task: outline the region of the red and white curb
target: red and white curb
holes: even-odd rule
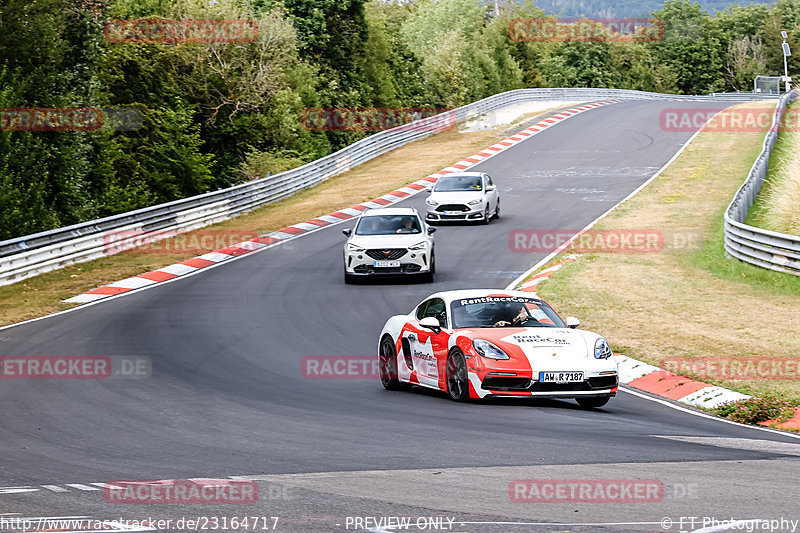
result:
[[[69,303],[87,303],[150,286],[177,278],[249,253],[271,247],[323,228],[350,220],[359,216],[368,209],[382,208],[401,201],[426,189],[437,181],[439,176],[450,173],[464,171],[517,144],[569,118],[592,109],[615,103],[614,101],[603,101],[582,105],[563,111],[536,124],[467,158],[424,178],[375,199],[310,220],[293,225],[257,238],[239,243],[145,273],[100,287],[63,301]]]
[[[727,403],[749,398],[750,396],[734,391],[691,379],[628,357],[620,354],[614,355],[619,367],[619,377],[620,383],[665,398],[696,407],[714,408]],[[576,260],[578,256],[568,255],[561,261],[534,274],[518,285],[518,290],[530,292],[535,296],[537,288],[565,265]]]

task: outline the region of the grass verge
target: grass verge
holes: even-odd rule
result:
[[[524,115],[512,123],[474,132],[461,133],[456,129],[443,132],[394,150],[289,198],[263,207],[228,221],[185,234],[185,243],[198,242],[193,237],[207,235],[230,240],[242,240],[242,235],[261,235],[375,198],[448,166],[518,132],[532,123],[561,109],[580,104],[575,101],[567,106],[561,104]],[[222,246],[196,247],[171,246],[154,244],[146,250],[138,249],[67,267],[0,288],[0,325],[10,324],[64,310],[76,306],[61,301],[97,287],[207,253]]]
[[[783,121],[790,127],[781,130],[770,158],[770,163],[765,183],[748,215],[746,223],[758,227],[774,231],[796,235],[800,233],[800,134],[797,130],[797,115],[800,110],[800,102],[795,102],[787,108],[787,116],[793,118]]]
[[[656,253],[586,253],[557,272],[538,291],[542,297],[553,302],[567,314],[580,317],[586,328],[603,333],[616,351],[664,368],[667,362],[685,363],[679,374],[759,396],[773,396],[800,402],[800,357],[800,277],[771,272],[725,257],[722,247],[722,213],[760,151],[763,133],[708,132],[702,132],[659,178],[600,222],[595,230],[659,230],[664,237],[663,248]],[[778,361],[778,370],[754,376],[710,366],[696,364],[709,361],[736,362],[741,370],[748,361],[761,360]],[[750,108],[756,105],[773,106],[774,102],[741,104]]]

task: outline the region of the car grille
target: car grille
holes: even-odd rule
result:
[[[490,376],[487,376],[481,383],[481,388],[488,390],[527,390],[531,384],[530,378]]]
[[[590,387],[598,389],[602,389],[611,388],[618,386],[618,375],[610,375],[608,376],[591,377],[588,379]]]
[[[407,249],[368,249],[365,253],[371,258],[378,260],[394,260],[398,259],[402,257],[407,253]]]
[[[374,274],[372,273],[387,274],[412,273],[421,271],[421,266],[413,263],[406,263],[408,264],[403,264],[399,267],[384,267],[376,268],[371,265],[358,265],[353,268],[354,272],[358,274]]]
[[[583,391],[587,391],[591,390],[587,382],[568,383],[540,382],[537,381],[533,383],[530,389],[533,392],[562,392]]]
[[[583,391],[587,391],[612,388],[618,386],[618,375],[591,377],[587,380],[582,382],[572,383],[539,382],[535,380],[529,390],[533,392],[560,392]]]
[[[454,211],[458,211],[467,212],[471,210],[467,205],[461,204],[442,204],[436,208],[436,212]]]

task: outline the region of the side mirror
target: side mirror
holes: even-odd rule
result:
[[[426,317],[421,319],[419,323],[420,327],[432,330],[433,332],[438,334],[441,330],[441,325],[438,320],[434,317]]]
[[[577,328],[580,324],[581,323],[579,319],[574,317],[569,316],[567,317],[566,318],[566,324],[568,328],[573,328],[571,329]]]
[[[426,186],[425,191],[429,194],[433,192],[433,187],[431,186],[427,187]]]
[[[497,188],[493,185],[489,185],[488,187],[487,185],[486,191],[493,191]]]
[[[434,233],[438,230],[436,228],[432,227],[428,226],[430,227],[427,227],[427,234],[429,234],[429,235]]]
[[[345,229],[341,231],[343,234],[349,237],[352,233],[352,229]]]

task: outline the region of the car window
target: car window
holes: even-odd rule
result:
[[[480,176],[465,176],[444,176],[439,178],[434,188],[434,192],[450,192],[482,190],[482,180]]]
[[[438,319],[440,324],[444,327],[447,323],[447,319],[446,306],[444,300],[440,298],[433,298],[425,302],[424,302],[418,307],[416,316],[418,320],[428,317],[434,317]]]
[[[488,186],[493,186],[493,184],[492,180],[490,176],[486,175],[487,182]]]
[[[511,327],[566,327],[566,325],[555,311],[542,300],[511,296],[491,296],[456,300],[452,301],[451,308],[453,323],[453,328],[472,328],[495,327],[499,324]]]
[[[355,235],[377,235],[400,234],[406,233],[411,234],[416,234],[422,232],[420,220],[417,215],[375,215],[373,216],[364,216],[360,218],[355,231]]]

